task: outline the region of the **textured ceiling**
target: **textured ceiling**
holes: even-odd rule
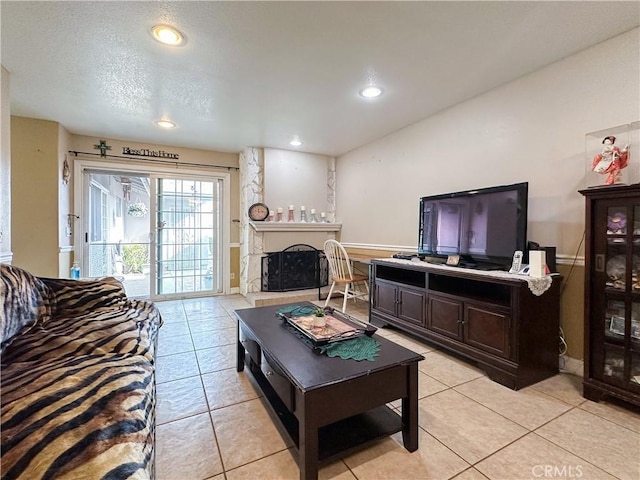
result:
[[[640,2],[129,2],[17,2],[1,1],[1,61],[10,73],[12,114],[58,121],[73,133],[157,144],[233,152],[252,146],[292,149],[287,142],[296,134],[305,142],[299,150],[337,156],[467,99],[640,25]],[[152,40],[147,30],[157,23],[169,23],[184,32],[189,39],[184,47],[165,47]],[[356,93],[373,76],[386,92],[381,98],[366,101]],[[163,116],[179,124],[173,131],[161,130],[152,123]]]

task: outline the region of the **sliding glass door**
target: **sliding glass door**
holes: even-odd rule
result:
[[[216,178],[195,178],[184,176],[171,176],[142,172],[84,169],[83,219],[82,277],[88,278],[115,276],[123,282],[128,296],[138,297],[165,298],[206,295],[223,292],[222,264],[222,199],[223,180]]]
[[[172,296],[183,293],[208,292],[221,293],[220,247],[221,193],[221,180],[199,180],[164,177],[158,177],[153,179],[157,224],[156,222],[155,270],[157,295]]]

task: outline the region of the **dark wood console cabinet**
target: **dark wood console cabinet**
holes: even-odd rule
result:
[[[559,315],[560,277],[555,277],[550,288],[539,297],[531,292],[526,281],[514,275],[493,276],[481,271],[432,265],[422,262],[377,259],[372,261],[370,274],[372,298],[370,308],[370,321],[377,326],[392,325],[425,340],[429,343],[465,358],[486,371],[490,378],[512,389],[520,389],[558,373],[559,353]]]

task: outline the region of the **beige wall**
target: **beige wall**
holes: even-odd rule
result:
[[[59,164],[58,159],[58,124],[54,122],[13,116],[11,120],[11,204],[12,212],[11,225],[13,256],[13,264],[25,269],[38,276],[57,277],[59,272],[58,197]]]
[[[74,217],[70,217],[73,212],[73,162],[68,153],[71,136],[67,130],[62,125],[58,125],[58,177],[57,181],[58,187],[58,208],[59,266],[58,277],[68,277],[73,259],[72,246],[73,248],[73,241],[72,232],[75,225]],[[70,175],[68,183],[64,183],[63,172],[65,158],[70,168]]]
[[[11,247],[11,174],[10,125],[11,121],[10,114],[10,76],[8,71],[2,65],[0,80],[0,263],[11,263],[12,258]]]
[[[585,133],[631,122],[640,119],[640,67],[637,61],[640,55],[640,28],[631,31],[453,107],[397,132],[343,155],[337,159],[337,214],[343,223],[341,240],[352,246],[396,250],[415,249],[417,244],[418,200],[420,196],[523,181],[529,181],[529,209],[528,238],[543,245],[557,246],[560,261],[566,265],[572,261],[584,232],[584,199],[577,191],[585,185]],[[572,357],[581,358],[583,337],[582,318],[583,295],[581,268],[573,272],[564,293],[562,322]],[[640,168],[637,162],[632,168]]]

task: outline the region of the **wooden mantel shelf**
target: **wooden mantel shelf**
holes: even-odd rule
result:
[[[317,232],[335,232],[340,231],[342,223],[312,223],[290,222],[256,222],[250,221],[249,223],[256,232],[292,232],[296,231]]]

